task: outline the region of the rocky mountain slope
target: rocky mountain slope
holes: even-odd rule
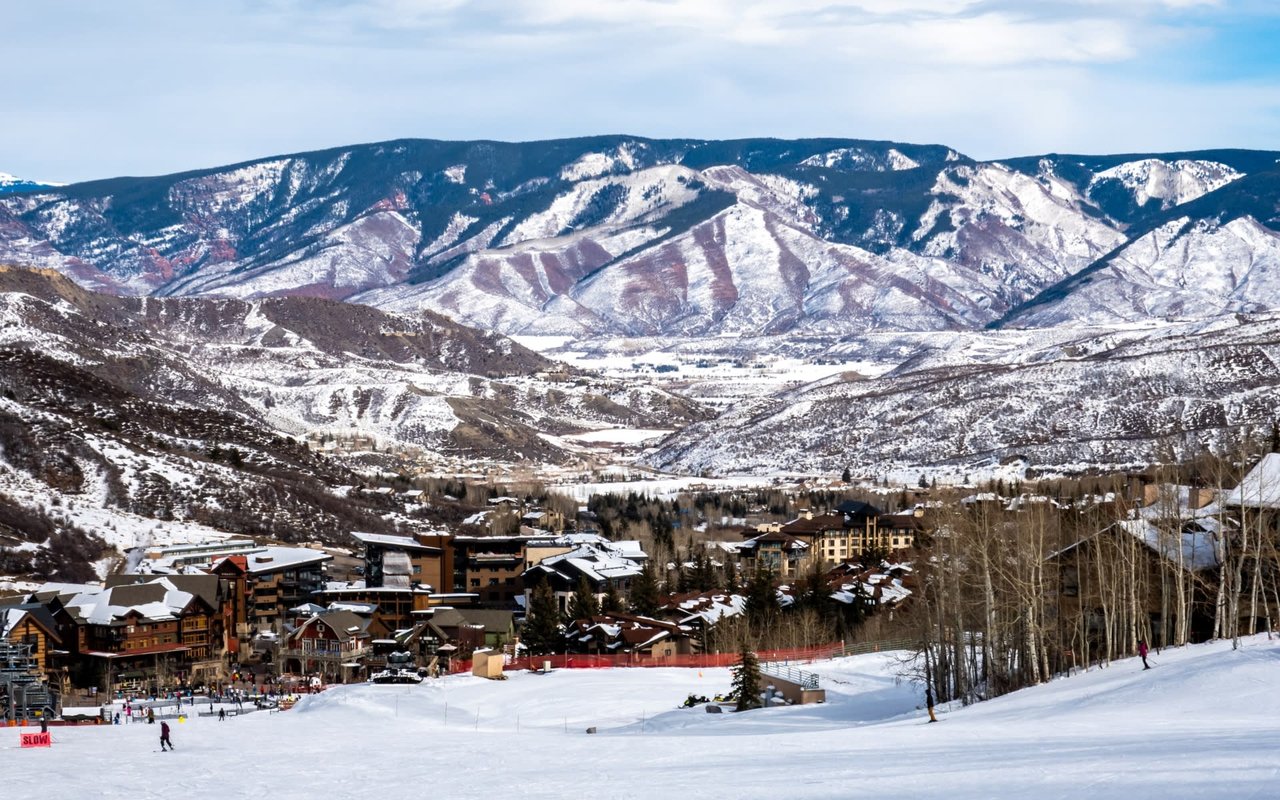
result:
[[[1280,314],[1272,313],[1173,325],[945,334],[926,337],[883,335],[860,341],[852,355],[875,358],[876,354],[905,350],[916,354],[892,371],[872,379],[850,372],[737,407],[711,422],[693,425],[671,438],[647,460],[655,467],[684,472],[838,472],[846,466],[875,471],[906,465],[955,465],[958,471],[1020,459],[1046,470],[1072,472],[1100,465],[1143,465],[1193,457],[1207,447],[1229,452],[1248,439],[1268,436],[1277,417],[1276,391],[1280,386]]]
[[[1141,461],[1180,435],[1210,442],[1278,414],[1261,390],[1270,384],[1265,329],[1280,306],[1280,153],[1236,150],[1095,156],[1053,154],[980,163],[944,146],[834,139],[706,141],[609,136],[522,144],[405,140],[292,155],[156,178],[128,177],[0,196],[0,259],[49,268],[118,299],[93,299],[165,352],[147,361],[154,385],[178,403],[205,397],[287,435],[370,435],[426,453],[556,463],[576,456],[560,435],[606,424],[670,429],[709,418],[707,409],[680,396],[681,384],[565,375],[507,341],[468,331],[447,320],[498,333],[570,336],[594,351],[642,352],[675,342],[687,354],[705,340],[717,359],[748,359],[761,350],[798,357],[861,361],[875,380],[819,381],[772,396],[715,397],[728,415],[675,435],[652,462],[687,471],[738,471],[883,459],[914,463],[1002,458],[1025,451],[1054,464]],[[95,366],[105,362],[88,343],[104,338],[56,302],[44,307],[24,299],[9,305],[44,321],[22,341]],[[1235,326],[1256,332],[1251,347],[1219,340]]]
[[[120,297],[88,291],[55,272],[0,267],[0,574],[58,574],[59,557],[80,568],[146,542],[161,529],[264,535],[287,541],[339,542],[351,529],[389,531],[422,523],[385,498],[350,492],[364,480],[355,470],[396,470],[409,455],[416,467],[519,462],[560,463],[581,457],[577,447],[558,436],[612,425],[667,428],[708,416],[700,406],[657,389],[575,375],[501,336],[476,332],[435,315],[400,317],[362,306],[310,298],[237,299]]]
[[[1250,206],[1233,187],[1250,181],[1274,184],[1277,154],[1240,151],[1101,157],[1049,156],[979,164],[945,147],[851,140],[656,140],[617,136],[519,144],[408,140],[295,155],[159,178],[120,178],[0,198],[0,260],[61,270],[86,286],[122,294],[260,297],[301,294],[353,300],[397,311],[435,310],[474,326],[506,333],[673,336],[776,333],[847,335],[873,330],[948,330],[987,326],[1155,228],[1161,217],[1185,207],[1190,224],[1210,220],[1208,197],[1234,196],[1233,214],[1272,230],[1274,211]]]

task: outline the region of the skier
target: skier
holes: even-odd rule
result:
[[[224,708],[219,708],[218,719],[220,721],[225,721],[226,713]]]
[[[933,723],[937,721],[934,708],[934,700],[931,688],[932,687],[926,686],[926,704],[929,717],[929,722]]]
[[[173,745],[170,739],[170,728],[167,722],[161,721],[161,734],[160,739],[162,751],[169,750],[174,750]]]
[[[1138,653],[1144,665],[1144,670],[1151,668],[1147,661],[1148,648],[1145,640],[1139,640],[1138,645]]]
[[[155,718],[154,707],[148,707],[147,712],[147,716],[148,724],[154,724]]]

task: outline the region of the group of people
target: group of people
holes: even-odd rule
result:
[[[148,723],[155,724],[155,713],[154,708],[149,706],[144,709],[140,708],[135,709],[131,701],[126,701],[123,711],[125,723],[131,723],[136,716],[140,719],[145,718]],[[117,725],[121,724],[121,713],[117,711],[111,721]]]

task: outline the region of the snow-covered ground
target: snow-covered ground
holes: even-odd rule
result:
[[[625,495],[633,492],[637,494],[655,499],[671,499],[683,492],[705,490],[711,491],[768,486],[783,478],[772,476],[740,476],[727,478],[681,477],[675,478],[661,477],[645,480],[559,484],[547,486],[549,492],[568,496],[585,503],[592,495],[601,494]]]
[[[198,718],[172,727],[176,753],[157,753],[158,725],[55,728],[51,750],[17,750],[17,730],[3,735],[0,759],[12,797],[76,798],[391,797],[421,794],[471,798],[516,793],[523,798],[560,798],[585,794],[614,798],[842,798],[876,796],[967,798],[1236,798],[1277,796],[1280,787],[1280,694],[1275,690],[1280,643],[1255,636],[1234,653],[1225,642],[1153,654],[1157,667],[1147,673],[1132,659],[971,707],[943,710],[940,725],[926,725],[918,690],[897,680],[893,655],[860,656],[813,666],[829,695],[827,704],[718,715],[677,707],[689,692],[712,695],[729,687],[728,669],[633,669],[561,671],[548,675],[514,674],[501,683],[461,675],[414,687],[365,685],[339,688],[305,699],[293,711],[228,719]]]

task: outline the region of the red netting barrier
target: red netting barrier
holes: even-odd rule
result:
[[[618,654],[556,654],[537,656],[508,657],[504,665],[507,670],[540,670],[549,664],[551,669],[580,669],[668,667],[699,668],[732,667],[740,661],[739,652],[726,653],[706,653],[664,656],[652,656],[628,653]],[[830,659],[843,653],[843,643],[834,643],[817,647],[761,651],[755,653],[761,662],[780,662],[803,663]],[[450,666],[450,673],[454,674],[471,671],[471,659],[455,659]]]

